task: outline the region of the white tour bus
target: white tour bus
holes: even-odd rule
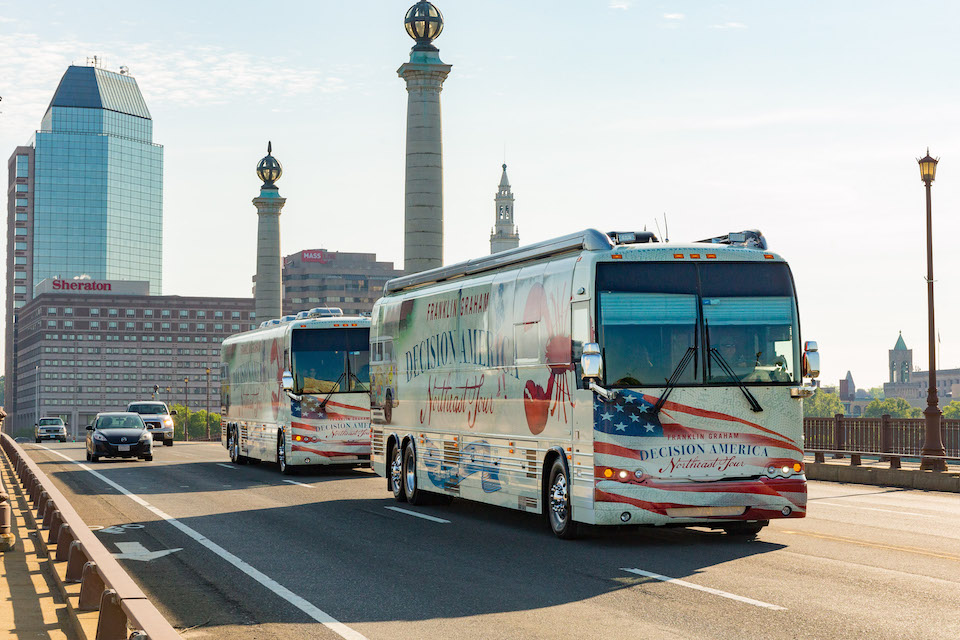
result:
[[[295,466],[369,462],[370,450],[369,428],[369,317],[343,317],[339,309],[318,308],[292,317],[265,322],[257,329],[231,336],[224,341],[221,350],[222,442],[229,452],[231,460],[238,464],[261,460],[278,463],[281,471],[288,474]]]
[[[819,359],[814,342],[802,348],[792,274],[783,259],[768,250],[760,232],[742,232],[689,244],[661,244],[652,234],[587,231],[390,281],[372,313],[371,344],[390,344],[393,357],[371,361],[372,378],[393,379],[390,399],[371,397],[372,465],[398,500],[415,503],[456,496],[545,515],[556,536],[574,537],[579,523],[704,526],[753,537],[770,519],[805,516],[806,490],[802,449],[802,398],[813,392],[801,377],[818,375]]]

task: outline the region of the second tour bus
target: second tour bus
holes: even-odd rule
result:
[[[818,375],[819,361],[815,343],[802,344],[792,275],[786,261],[768,250],[760,232],[743,232],[683,245],[658,243],[651,233],[605,233],[588,231],[389,281],[372,314],[373,380],[383,380],[372,401],[372,465],[399,501],[421,502],[454,496],[544,515],[556,536],[573,537],[580,523],[704,526],[750,537],[773,519],[805,516],[806,492],[802,447],[802,398],[813,391],[801,378]]]
[[[260,328],[231,336],[224,341],[221,351],[222,442],[229,452],[231,461],[241,464],[253,461],[277,462],[282,473],[290,473],[296,466],[368,463],[370,455],[369,422],[369,318],[341,316],[309,317],[265,322]]]

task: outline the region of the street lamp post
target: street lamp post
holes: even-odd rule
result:
[[[210,414],[209,410],[210,394],[210,379],[211,369],[208,367],[206,371],[206,437],[208,441],[210,438]]]
[[[930,157],[929,148],[925,157],[918,160],[922,180],[925,184],[926,196],[927,268],[928,319],[929,385],[927,399],[927,406],[924,411],[925,423],[925,441],[922,451],[921,470],[946,471],[945,450],[941,435],[941,412],[938,406],[938,398],[936,378],[936,356],[933,273],[931,185],[935,178],[936,168],[939,158]]]
[[[188,417],[187,403],[188,399],[188,385],[189,379],[184,377],[184,412],[183,421],[184,437],[185,441],[189,440],[188,427],[187,421]]]
[[[40,413],[40,406],[39,402],[40,392],[39,364],[35,368],[35,404],[36,418],[35,423],[39,425]]]

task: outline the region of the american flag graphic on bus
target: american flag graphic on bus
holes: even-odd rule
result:
[[[604,402],[598,396],[594,402],[594,443],[595,499],[599,509],[629,505],[645,510],[641,522],[657,523],[687,515],[698,520],[709,519],[710,507],[728,507],[722,513],[729,514],[732,507],[743,507],[742,519],[762,519],[785,516],[802,517],[805,510],[806,492],[804,476],[795,473],[769,474],[768,469],[780,469],[802,459],[802,448],[787,437],[756,422],[721,412],[670,401],[665,402],[658,415],[653,409],[658,397],[623,389],[613,402]],[[705,390],[700,393],[706,396],[717,391]],[[727,514],[720,519],[732,519]]]
[[[323,397],[307,395],[291,402],[291,452],[335,458],[341,456],[367,455],[370,451],[369,408],[351,402],[366,397],[359,394],[353,394],[344,400],[328,399],[324,405]]]

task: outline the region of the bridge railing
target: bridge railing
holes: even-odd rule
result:
[[[852,464],[859,464],[860,456],[864,454],[879,455],[890,460],[891,468],[899,468],[900,457],[920,457],[925,439],[925,420],[921,418],[896,418],[886,415],[876,418],[851,418],[839,413],[833,417],[804,417],[804,450],[815,453],[817,460],[822,460],[824,454],[829,453],[838,456],[850,455]],[[960,420],[941,419],[941,435],[947,459],[960,459]]]
[[[7,454],[31,503],[38,530],[47,530],[46,545],[54,563],[65,563],[65,574],[60,576],[65,583],[80,584],[79,599],[73,604],[78,611],[99,611],[96,640],[126,640],[130,639],[177,640],[181,637],[165,619],[102,543],[83,521],[67,499],[9,435],[0,433],[0,445]]]

